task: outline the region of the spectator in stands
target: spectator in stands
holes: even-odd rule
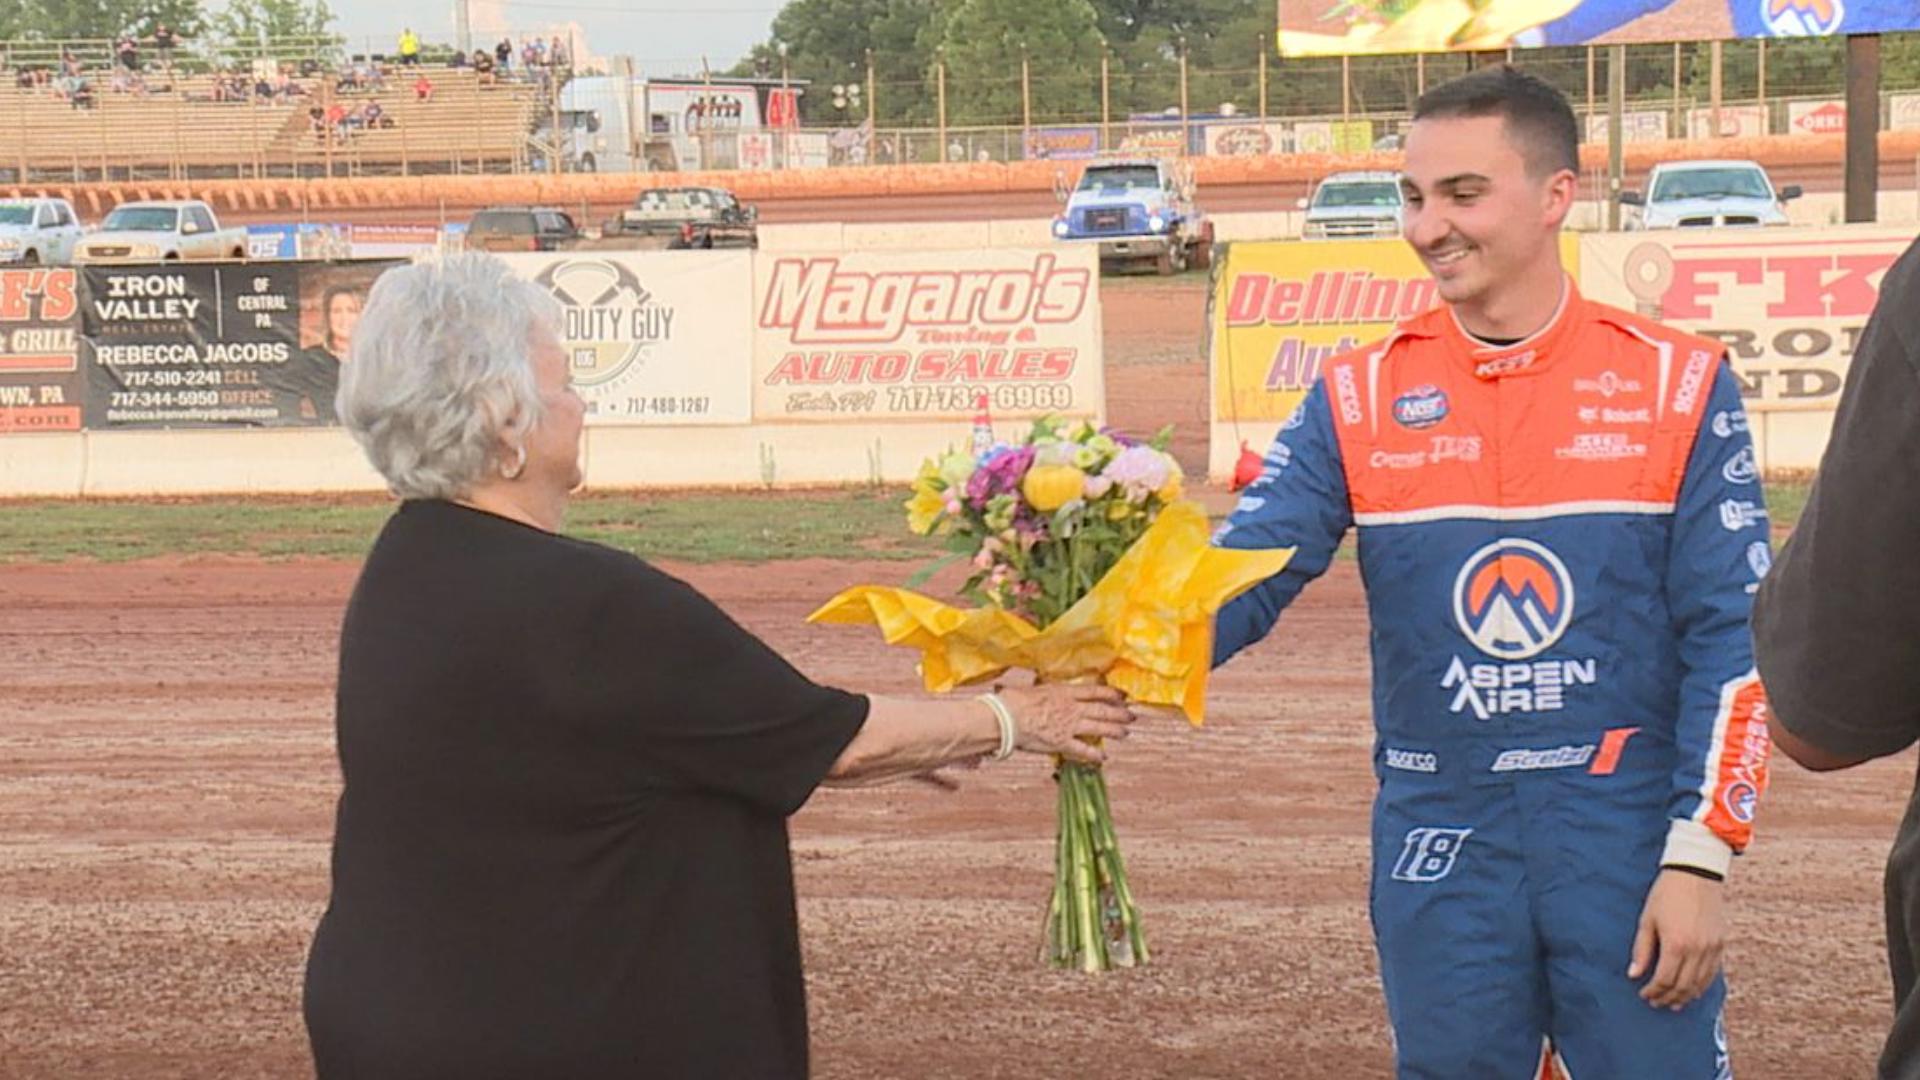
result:
[[[377,100],[368,102],[362,109],[362,122],[365,129],[388,128],[393,127],[393,119],[386,115],[381,104]]]
[[[412,86],[416,101],[422,103],[431,101],[434,93],[434,85],[427,75],[423,72],[418,75]],[[464,55],[456,51],[455,57]]]
[[[480,86],[489,86],[494,83],[495,75],[494,58],[482,50],[476,50],[473,59],[473,65]]]
[[[560,36],[556,35],[552,38],[548,51],[548,63],[556,71],[564,71],[570,68],[570,55],[566,45]]]
[[[324,139],[327,128],[327,110],[316,103],[308,109],[308,114],[310,129],[316,140]]]
[[[130,35],[124,35],[116,42],[115,53],[118,64],[130,72],[139,70],[138,49],[135,39]]]
[[[173,55],[173,51],[177,43],[176,34],[164,23],[159,23],[153,35],[154,46],[163,65],[171,69]]]
[[[407,26],[400,35],[398,41],[398,51],[401,65],[413,66],[418,64],[421,45],[419,37],[411,28]]]
[[[463,51],[456,49],[452,53],[448,63],[449,67],[455,69],[463,69],[470,66],[470,61],[468,55]]]
[[[514,52],[510,39],[503,37],[494,49],[494,56],[499,68],[503,73],[509,70]]]
[[[337,134],[344,134],[349,113],[344,104],[335,101],[325,109],[325,127]]]

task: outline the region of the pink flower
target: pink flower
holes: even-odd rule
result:
[[[1101,474],[1111,482],[1124,487],[1128,500],[1138,502],[1165,485],[1171,473],[1167,457],[1159,451],[1145,445],[1134,445],[1121,450],[1108,464]]]

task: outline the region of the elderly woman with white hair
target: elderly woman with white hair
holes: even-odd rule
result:
[[[850,693],[811,682],[689,586],[629,554],[559,535],[570,492],[579,485],[583,403],[571,387],[552,299],[487,255],[466,255],[389,270],[373,288],[342,371],[337,413],[402,502],[373,545],[348,605],[341,640],[336,724],[344,784],[335,827],[332,894],[309,955],[304,1012],[321,1078],[805,1077],[808,1066],[806,1017],[786,820],[821,783],[872,783],[1020,750],[1098,761],[1102,752],[1084,740],[1124,738],[1132,715],[1110,689],[1036,686],[973,699],[901,699]]]

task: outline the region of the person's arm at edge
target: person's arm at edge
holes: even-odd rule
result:
[[[1912,610],[1915,585],[1895,587],[1902,578],[1913,581],[1912,554],[1920,538],[1920,511],[1909,483],[1920,448],[1920,329],[1907,302],[1920,290],[1920,243],[1915,243],[1882,280],[1881,301],[1860,338],[1817,477],[1799,521],[1756,595],[1752,624],[1756,658],[1774,708],[1773,740],[1783,753],[1813,772],[1843,769],[1902,751],[1920,735],[1920,676],[1907,651],[1920,636],[1920,614]]]
[[[829,786],[863,786],[925,774],[942,767],[983,757],[997,750],[1002,735],[995,711],[980,697],[917,699],[870,695],[867,719],[831,767],[824,782]],[[1035,753],[1052,753],[1091,765],[1106,761],[1104,749],[1086,739],[1126,739],[1132,717],[1118,691],[1099,685],[1060,685],[1001,691],[999,695],[1014,721],[1014,748]]]
[[[1213,666],[1218,667],[1244,648],[1267,636],[1282,611],[1309,582],[1326,571],[1340,542],[1352,522],[1351,503],[1324,379],[1317,381],[1269,447],[1260,477],[1246,489],[1230,517],[1214,539],[1215,547],[1247,550],[1296,547],[1296,553],[1286,568],[1225,604],[1216,616]]]
[[[1682,672],[1674,734],[1676,754],[1666,843],[1636,931],[1626,977],[1646,980],[1638,993],[1650,1006],[1677,1010],[1706,992],[1719,971],[1727,932],[1723,882],[1733,858],[1751,839],[1753,817],[1767,787],[1766,698],[1753,663],[1748,629],[1752,591],[1765,562],[1769,523],[1736,378],[1722,355],[1714,359],[1707,392],[1699,397],[1696,432],[1675,506],[1665,583]]]

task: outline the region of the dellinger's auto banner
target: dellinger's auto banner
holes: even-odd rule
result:
[[[1104,412],[1097,257],[1092,247],[1066,246],[1051,250],[992,249],[913,252],[876,251],[827,254],[760,254],[755,262],[754,418],[761,422],[962,421],[975,413],[983,397],[994,420],[1032,418],[1047,414],[1097,416]]]
[[[1727,347],[1749,411],[1830,411],[1836,408],[1848,366],[1888,268],[1914,239],[1912,228],[1859,226],[1839,228],[1646,232],[1587,236],[1582,241],[1582,286],[1588,296],[1721,341]]]

